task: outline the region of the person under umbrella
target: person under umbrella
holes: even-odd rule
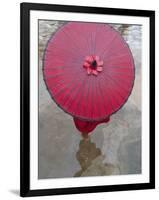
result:
[[[126,102],[132,90],[135,77],[135,70],[133,58],[130,50],[127,44],[119,33],[109,25],[98,23],[69,22],[60,28],[49,40],[45,51],[43,65],[43,76],[48,90],[52,98],[60,108],[72,116],[76,127],[82,134],[85,137],[95,129],[98,124],[109,122],[110,116],[119,110]]]

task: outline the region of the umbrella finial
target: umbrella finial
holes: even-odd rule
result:
[[[99,59],[99,56],[93,55],[95,56],[89,55],[91,56],[86,56],[85,60],[84,61],[83,67],[86,68],[88,75],[92,74],[95,75],[99,75],[97,74],[103,70],[103,61]]]

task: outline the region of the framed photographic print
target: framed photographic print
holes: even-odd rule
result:
[[[52,195],[62,194],[85,193],[128,190],[149,189],[155,188],[155,12],[147,10],[137,10],[110,8],[39,4],[28,3],[21,3],[21,10],[21,169],[20,192],[21,196]]]

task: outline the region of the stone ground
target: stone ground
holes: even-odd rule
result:
[[[54,103],[46,89],[42,74],[42,60],[45,47],[51,35],[66,22],[59,21],[46,21],[40,20],[39,23],[39,134],[38,157],[38,179],[55,178],[86,176],[98,176],[105,175],[136,174],[141,173],[141,30],[142,26],[132,25],[124,25],[110,24],[122,34],[131,49],[135,63],[135,82],[133,90],[126,104],[115,114],[111,118],[111,122],[107,124],[102,124],[97,127],[89,139],[85,140],[82,139],[79,133],[74,126],[72,117],[65,113]]]

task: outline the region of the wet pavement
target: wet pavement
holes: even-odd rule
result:
[[[135,65],[135,81],[133,90],[126,104],[115,114],[111,118],[110,122],[106,124],[102,124],[97,127],[89,138],[83,139],[75,127],[71,116],[67,114],[56,105],[51,98],[47,90],[43,80],[42,69],[42,61],[43,55],[47,42],[52,34],[66,22],[50,21],[46,21],[40,20],[39,23],[39,118],[38,161],[38,179],[72,177],[83,176],[93,176],[129,174],[136,174],[141,173],[141,30],[142,26],[132,25],[128,25],[110,24],[120,32],[128,44],[133,54]]]

